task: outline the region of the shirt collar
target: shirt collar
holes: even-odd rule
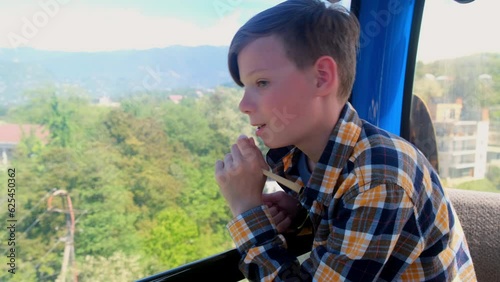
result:
[[[341,173],[353,151],[355,145],[360,135],[362,122],[354,109],[350,103],[346,103],[342,110],[338,121],[332,131],[326,146],[314,170],[308,183],[304,183],[300,176],[298,168],[298,162],[301,152],[298,148],[291,146],[269,150],[267,154],[267,161],[274,173],[289,179],[295,182],[303,187],[299,196],[300,201],[306,206],[311,207],[312,201],[317,200],[326,205],[330,202],[332,196],[339,183],[338,182]]]

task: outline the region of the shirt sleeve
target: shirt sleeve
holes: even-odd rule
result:
[[[238,250],[242,256],[240,263],[240,269],[249,280],[272,281],[282,281],[292,278],[298,278],[302,281],[301,277],[308,274],[302,272],[297,258],[288,252],[286,242],[283,236],[278,233],[276,227],[272,221],[267,206],[263,205],[252,209],[241,214],[232,220],[228,225],[228,229]]]
[[[358,187],[351,189],[340,199],[332,201],[329,210],[328,220],[322,219],[314,238],[325,238],[325,241],[316,241],[309,260],[302,267],[296,258],[288,252],[286,242],[283,236],[278,234],[266,206],[257,207],[238,216],[228,224],[229,231],[242,257],[239,268],[249,280],[272,281],[283,281],[291,279],[295,281],[374,281],[384,277],[396,277],[404,271],[405,267],[417,258],[422,249],[421,233],[417,223],[413,203],[402,187],[396,185],[382,184],[363,188]]]
[[[314,252],[319,257],[320,261],[315,273],[315,278],[320,281],[385,281],[385,277],[398,277],[410,263],[418,257],[422,250],[423,242],[412,200],[401,186],[390,184],[372,185],[368,187],[351,189],[342,200],[336,202],[335,213],[331,221],[331,233],[327,236],[328,240],[327,244],[319,247]]]

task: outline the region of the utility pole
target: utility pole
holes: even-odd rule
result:
[[[78,282],[77,273],[75,257],[74,246],[75,217],[73,208],[69,193],[64,190],[57,190],[55,188],[51,195],[48,199],[48,210],[54,212],[58,212],[66,214],[66,223],[67,231],[66,236],[60,239],[65,242],[65,246],[63,258],[60,275],[57,280],[59,282],[66,282],[66,277],[68,270],[69,265],[73,276],[73,282]],[[63,208],[67,205],[67,209],[59,209],[52,207],[52,201],[54,196],[60,196],[63,202]]]

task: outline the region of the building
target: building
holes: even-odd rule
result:
[[[111,107],[116,108],[120,107],[120,103],[116,102],[113,102],[110,97],[104,96],[103,96],[99,98],[97,102],[97,106],[107,107]]]
[[[182,100],[184,97],[181,95],[171,95],[170,94],[169,99],[172,101],[176,104],[179,104]]]
[[[462,108],[462,103],[458,100],[457,103],[449,104],[434,104],[432,116],[433,116],[436,133],[440,171],[440,176],[445,179],[453,179],[458,182],[485,178],[488,166],[489,119],[486,111],[484,111],[482,120],[478,121],[464,121],[460,119]]]
[[[29,136],[33,134],[42,141],[47,141],[49,134],[48,130],[45,130],[43,126],[30,124],[11,124],[5,123],[0,125],[0,165],[4,166],[8,165],[9,161],[12,157],[13,150],[19,143],[23,137]]]
[[[490,121],[490,127],[488,147],[488,154],[487,159],[489,164],[492,165],[499,166],[500,168],[500,122],[496,121]]]

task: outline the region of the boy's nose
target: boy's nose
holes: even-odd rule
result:
[[[250,91],[245,90],[244,93],[243,97],[241,100],[239,104],[239,108],[242,113],[249,114],[253,111],[255,110],[255,104],[252,100],[251,95],[249,92]]]

